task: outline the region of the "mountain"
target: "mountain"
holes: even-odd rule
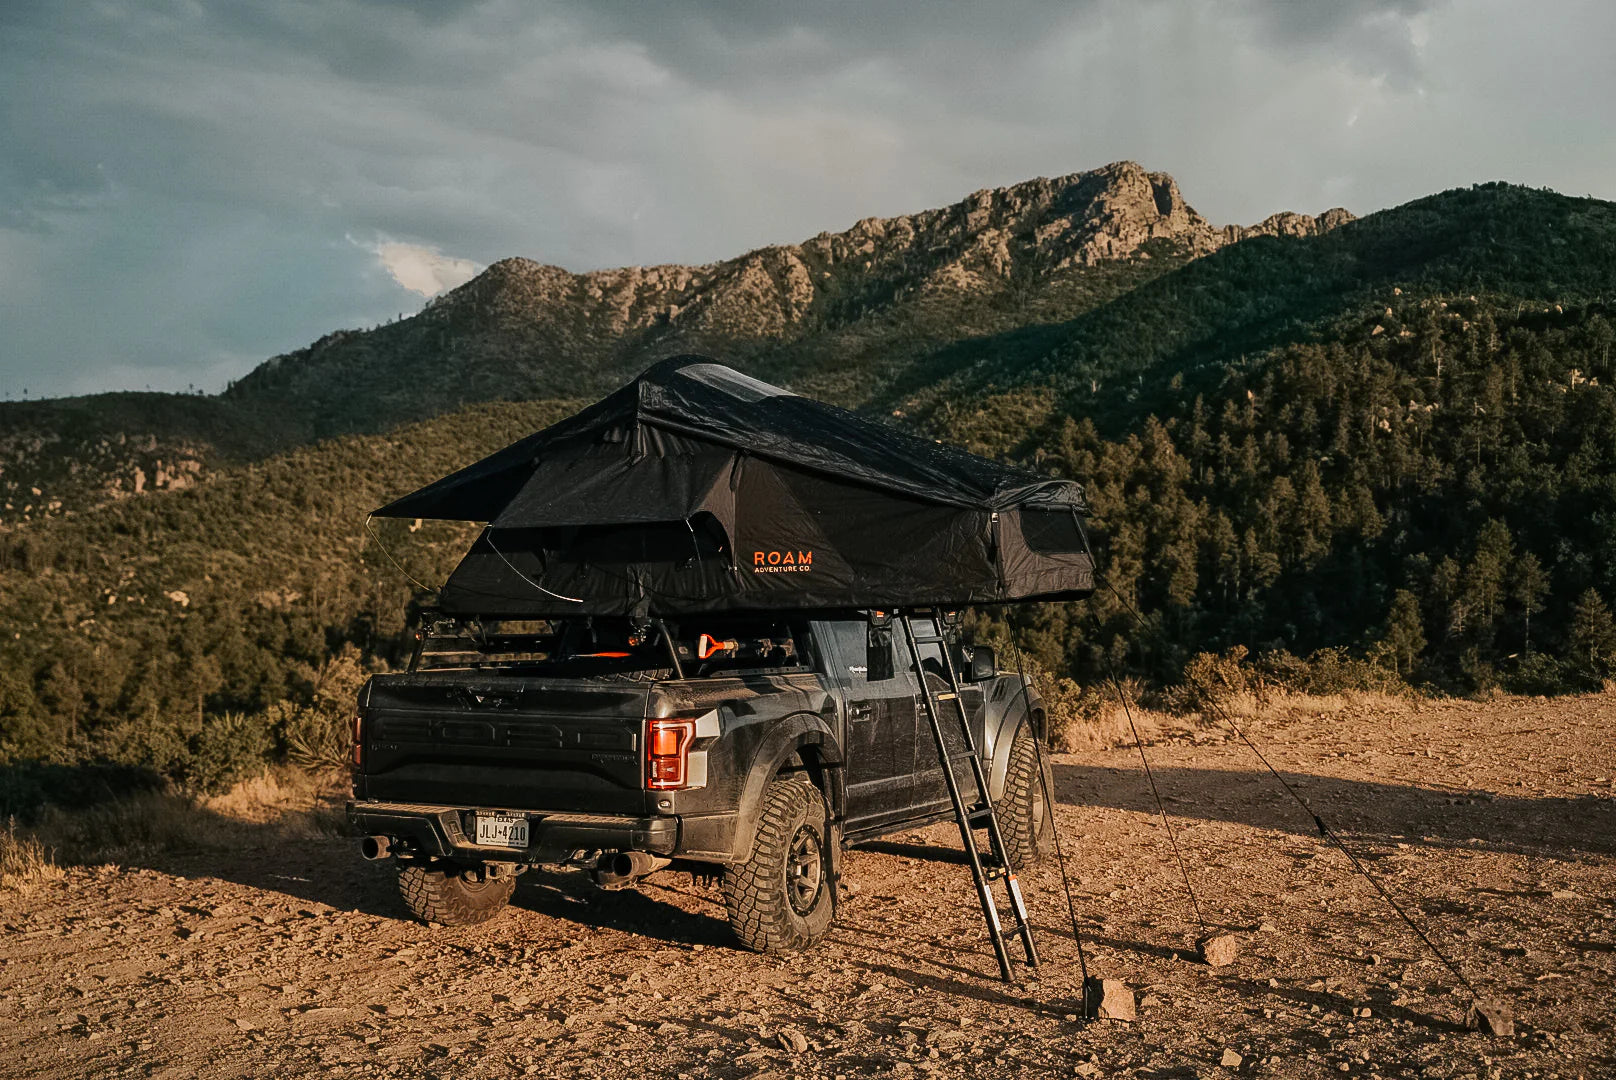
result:
[[[1314,217],[1282,213],[1250,228],[1214,229],[1185,203],[1173,178],[1124,161],[1098,170],[979,192],[950,207],[889,219],[866,219],[847,230],[705,266],[636,267],[579,274],[521,259],[505,259],[408,320],[372,331],[335,333],[299,352],[269,360],[224,395],[229,403],[273,403],[308,418],[315,434],[375,429],[475,401],[607,393],[662,356],[696,351],[850,405],[866,404],[902,363],[942,343],[1024,322],[1032,308],[1040,318],[1076,314],[1127,285],[1250,235],[1314,235],[1352,218],[1344,209]],[[349,387],[372,390],[356,402]]]
[[[409,318],[371,330],[338,330],[299,351],[270,359],[217,397],[125,393],[0,406],[0,486],[12,506],[0,510],[0,529],[136,493],[187,484],[221,465],[253,460],[325,437],[386,430],[479,402],[604,394],[664,355],[699,351],[800,390],[856,407],[878,402],[896,373],[949,343],[1025,325],[1071,318],[1193,258],[1247,237],[1315,235],[1352,218],[1339,208],[1320,217],[1279,213],[1252,227],[1213,228],[1186,204],[1172,178],[1125,161],[1091,171],[979,192],[950,207],[889,219],[868,218],[847,230],[705,266],[635,267],[578,274],[519,258],[505,259]]]
[[[111,761],[202,784],[232,762],[287,749],[331,693],[333,665],[396,662],[407,647],[405,611],[426,600],[469,539],[466,526],[396,521],[366,532],[363,512],[570,411],[668,351],[705,350],[760,375],[1088,486],[1107,589],[1085,604],[1045,606],[1024,614],[1024,642],[1041,666],[1091,685],[1114,663],[1161,686],[1191,670],[1246,680],[1250,666],[1195,660],[1196,653],[1250,651],[1267,680],[1319,690],[1407,681],[1452,692],[1556,691],[1616,678],[1616,204],[1497,184],[1450,191],[1363,217],[1280,215],[1250,229],[1213,228],[1186,206],[1169,177],[1123,165],[979,194],[961,203],[707,266],[577,274],[509,260],[400,324],[338,335],[266,364],[218,398],[119,394],[0,410],[0,478],[7,504],[0,536],[0,782],[6,761]],[[985,614],[979,632],[1004,630]]]

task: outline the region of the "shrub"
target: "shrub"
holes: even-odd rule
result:
[[[1514,693],[1547,695],[1560,692],[1573,678],[1569,675],[1563,662],[1545,653],[1533,653],[1520,661],[1504,678],[1504,687]]]
[[[1181,712],[1205,712],[1218,707],[1226,707],[1237,699],[1255,698],[1261,700],[1266,696],[1260,676],[1245,662],[1248,652],[1243,645],[1235,645],[1222,655],[1205,652],[1197,653],[1183,668],[1183,683],[1163,693],[1164,702],[1171,710]]]
[[[275,743],[267,714],[222,713],[207,717],[200,731],[189,740],[190,758],[184,763],[181,781],[186,788],[206,794],[216,794],[226,790],[239,780],[258,773],[267,767]]]
[[[1294,693],[1322,696],[1356,691],[1401,694],[1409,692],[1409,686],[1395,671],[1366,659],[1354,656],[1344,647],[1319,649],[1303,660],[1283,650],[1263,655],[1257,662],[1257,669],[1267,685],[1279,687]]]
[[[359,693],[369,675],[358,649],[349,644],[321,667],[308,706],[285,702],[270,707],[267,714],[268,721],[278,736],[288,761],[302,768],[316,770],[347,768],[351,746],[351,722]]]

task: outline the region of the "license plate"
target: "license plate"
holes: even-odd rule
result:
[[[524,816],[496,814],[477,814],[476,818],[475,841],[478,845],[525,849],[529,844],[529,820]]]

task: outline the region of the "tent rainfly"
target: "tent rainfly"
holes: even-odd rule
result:
[[[1093,590],[1093,568],[1082,533],[1083,491],[1079,484],[1014,469],[770,385],[700,356],[665,359],[593,406],[375,511],[376,516],[480,521],[488,524],[442,589],[440,606],[451,614],[522,619],[588,615],[672,616],[727,611],[921,607],[1085,598]]]

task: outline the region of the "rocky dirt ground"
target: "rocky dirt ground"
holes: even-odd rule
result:
[[[589,1077],[949,1076],[1614,1077],[1616,1065],[1616,695],[1348,707],[1327,716],[1275,716],[1249,725],[1275,765],[1344,834],[1480,990],[1508,1000],[1517,1021],[1513,1038],[1465,1031],[1466,995],[1239,744],[1206,734],[1154,746],[1150,756],[1207,920],[1240,935],[1243,954],[1227,968],[1194,961],[1195,926],[1171,849],[1130,749],[1058,757],[1059,816],[1091,973],[1126,981],[1141,998],[1136,1023],[1078,1020],[1079,969],[1053,862],[1025,876],[1045,958],[1039,977],[1012,988],[997,981],[951,825],[935,826],[851,852],[846,865],[850,893],[833,936],[809,954],[772,959],[732,949],[715,889],[667,871],[637,892],[601,894],[578,875],[533,873],[522,880],[513,907],[489,926],[456,931],[406,922],[386,868],[361,863],[347,840],[287,845],[266,827],[267,848],[168,856],[70,872],[25,893],[0,895],[0,1073],[10,1077],[584,1076]]]

